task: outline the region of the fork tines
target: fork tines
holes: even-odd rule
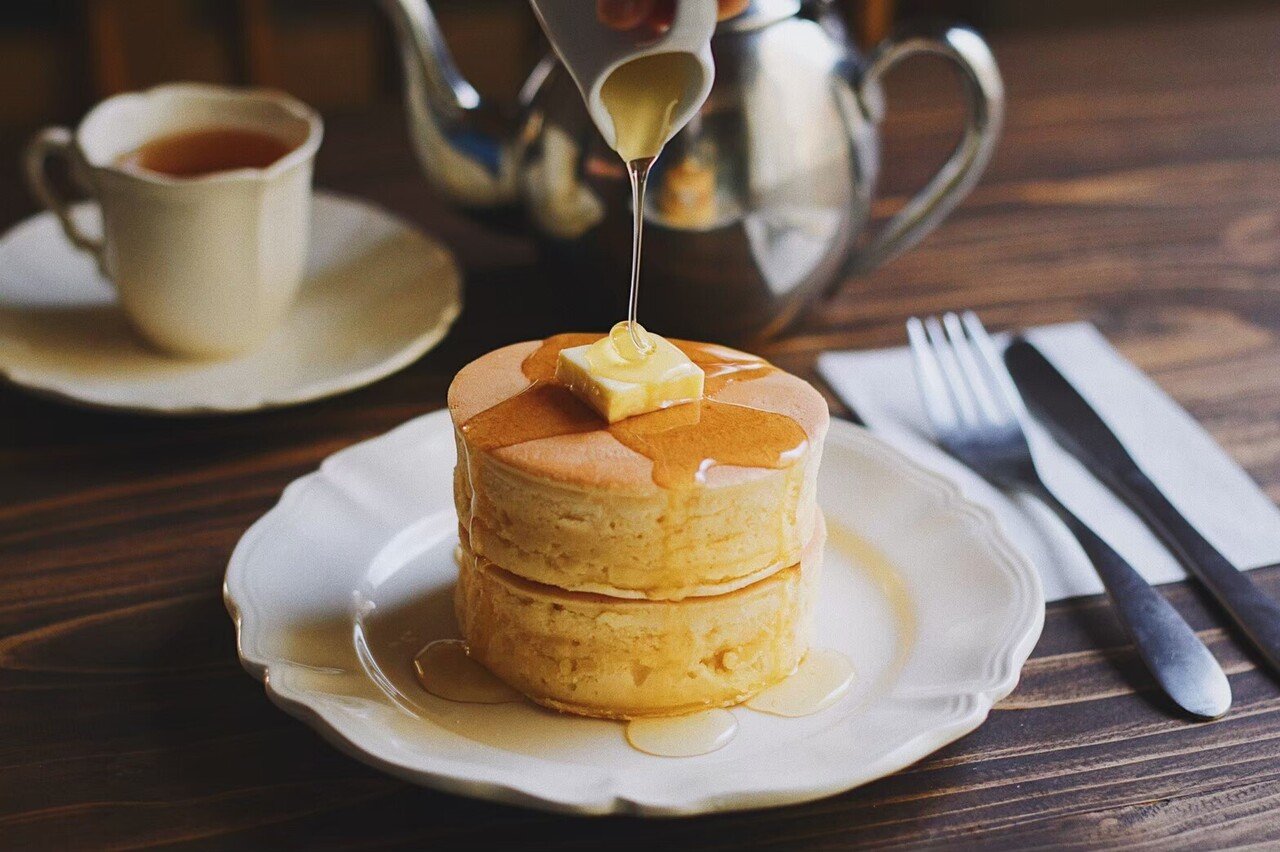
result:
[[[935,431],[942,433],[987,426],[1004,427],[1016,425],[1023,410],[1023,403],[990,337],[976,315],[971,310],[958,314],[949,311],[941,317],[910,318],[907,323],[907,331],[916,366],[926,413]]]

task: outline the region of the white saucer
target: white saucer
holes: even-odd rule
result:
[[[456,793],[567,812],[684,815],[795,803],[838,793],[903,768],[979,726],[994,703],[1011,691],[1042,627],[1044,608],[1038,574],[998,530],[992,514],[964,500],[952,485],[846,421],[833,422],[820,477],[820,500],[831,532],[817,611],[817,645],[840,649],[854,660],[858,676],[853,692],[820,714],[790,720],[735,707],[739,735],[720,751],[694,758],[656,758],[628,747],[622,724],[561,715],[528,704],[476,705],[446,702],[417,688],[410,663],[416,651],[432,639],[457,636],[452,610],[456,524],[450,485],[455,447],[448,413],[440,410],[338,453],[286,489],[279,503],[245,534],[231,558],[223,591],[237,628],[240,658],[248,671],[264,681],[270,698],[356,758],[411,781]],[[870,571],[867,557],[875,550],[890,567]]]
[[[295,404],[364,386],[412,363],[443,337],[461,309],[461,279],[457,264],[447,248],[410,225],[366,203],[325,192],[315,192],[308,278],[291,314],[260,349],[223,361],[193,361],[167,356],[145,345],[129,327],[110,284],[97,273],[90,257],[70,246],[51,213],[42,213],[19,224],[0,239],[0,377],[42,394],[90,406],[169,415],[239,412]],[[76,215],[95,229],[96,206],[77,207]]]

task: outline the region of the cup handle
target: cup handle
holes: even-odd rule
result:
[[[897,29],[875,48],[855,87],[862,113],[875,124],[879,124],[885,111],[878,82],[902,60],[918,55],[936,55],[952,61],[960,71],[967,112],[962,138],[948,159],[922,190],[851,256],[846,272],[853,274],[866,272],[908,250],[939,224],[970,191],[985,169],[999,136],[1004,110],[1003,83],[995,60],[985,41],[971,28],[953,24],[908,24]]]
[[[69,202],[50,184],[45,167],[48,160],[54,156],[67,160],[70,166],[72,179],[82,186],[88,187],[78,169],[78,159],[71,131],[63,127],[47,127],[35,135],[26,148],[24,158],[26,180],[31,191],[42,205],[56,215],[69,241],[76,247],[93,255],[102,274],[106,275],[104,243],[101,238],[89,235],[82,231],[72,219]]]

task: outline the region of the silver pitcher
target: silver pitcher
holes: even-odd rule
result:
[[[903,26],[864,58],[850,42],[829,1],[754,0],[742,14],[720,23],[712,42],[716,73],[714,87],[699,114],[669,144],[652,171],[646,207],[641,319],[664,334],[741,341],[774,334],[842,279],[885,262],[914,245],[943,219],[977,181],[996,144],[1003,112],[1003,89],[996,62],[981,36],[963,25]],[[426,0],[382,0],[395,25],[407,83],[406,103],[415,150],[429,181],[448,197],[475,209],[523,204],[555,271],[559,293],[576,292],[576,303],[597,305],[602,326],[622,315],[630,257],[630,191],[622,161],[600,138],[568,74],[550,54],[537,66],[521,91],[515,123],[503,120],[459,74]],[[899,62],[917,53],[947,57],[958,67],[968,108],[963,134],[954,152],[925,188],[874,235],[864,235],[880,163],[878,125],[884,112],[880,78]]]

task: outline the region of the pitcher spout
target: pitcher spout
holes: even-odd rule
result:
[[[502,135],[506,131],[496,114],[459,72],[427,0],[380,0],[393,23],[405,80],[405,101],[410,133],[418,160],[430,182],[451,199],[468,206],[491,207],[512,203],[517,197],[517,176],[512,143]]]

